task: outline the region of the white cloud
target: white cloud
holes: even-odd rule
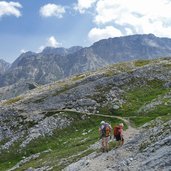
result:
[[[108,26],[103,29],[97,28],[95,28],[91,29],[88,35],[89,38],[91,42],[93,42],[97,41],[101,39],[112,37],[115,37],[122,36],[122,32],[121,34],[120,30],[117,29],[112,26]]]
[[[5,15],[13,15],[17,17],[20,17],[21,15],[21,11],[20,13],[19,8],[22,8],[22,5],[20,3],[16,2],[12,2],[0,1],[0,17],[4,16]]]
[[[22,49],[21,48],[20,53],[24,53],[28,51],[24,49]]]
[[[65,8],[59,5],[48,3],[50,4],[47,4],[41,7],[40,10],[40,15],[44,17],[50,17],[54,16],[58,18],[62,18],[64,13],[65,13]]]
[[[140,33],[143,34],[149,33],[153,33],[158,36],[166,36],[171,37],[171,11],[170,13],[171,7],[171,1],[169,0],[142,0],[144,1],[136,0],[98,0],[95,7],[95,12],[94,23],[98,25],[103,25],[105,26],[109,24],[117,25],[117,28],[121,28],[121,31],[124,35]]]
[[[100,0],[97,2],[96,9],[97,14],[95,18],[95,22],[99,24],[103,24],[109,22],[114,21],[122,24],[127,22],[136,20],[140,18],[144,18],[145,17],[149,19],[152,19],[153,21],[159,17],[161,18],[163,17],[165,18],[166,17],[170,18],[171,14],[170,12],[171,6],[171,2],[167,0],[149,0],[151,1],[146,0],[142,1],[132,0],[117,0],[113,1],[109,0]],[[128,19],[128,21],[125,20]]]
[[[47,42],[43,45],[39,47],[37,52],[41,52],[45,47],[51,47],[56,48],[61,46],[62,44],[63,43],[59,43],[54,36],[50,36],[47,40]]]
[[[61,43],[57,42],[57,41],[54,36],[52,36],[48,38],[47,46],[54,47],[55,48],[61,46]]]
[[[79,13],[84,13],[87,9],[91,8],[93,5],[97,0],[78,0],[78,1],[74,8],[75,10],[81,12]]]

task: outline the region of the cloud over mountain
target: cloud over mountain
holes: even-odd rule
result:
[[[49,37],[48,41],[48,45],[51,47],[54,47],[55,48],[61,45],[61,43],[57,42],[57,41],[54,36],[50,36],[52,37]]]
[[[152,0],[150,1],[146,0],[142,1],[130,0],[87,0],[89,1],[77,0],[76,10],[83,14],[87,11],[91,11],[92,17],[92,22],[96,25],[90,31],[88,35],[89,38],[92,42],[92,37],[95,41],[99,39],[106,38],[104,35],[104,32],[107,32],[108,28],[112,28],[112,37],[113,36],[117,36],[121,33],[122,36],[136,34],[144,34],[153,33],[158,36],[165,37],[170,37],[171,27],[171,15],[170,11],[171,7],[171,1],[165,0]],[[94,37],[99,37],[95,39]],[[117,34],[113,34],[115,32]]]
[[[46,41],[45,45],[40,46],[38,50],[38,52],[40,52],[46,47],[51,47],[56,48],[61,46],[63,44],[59,42],[58,42],[54,36],[50,36],[47,40],[47,43]]]
[[[157,35],[162,36],[166,36],[170,35],[171,29],[171,24],[170,19],[171,15],[170,11],[171,7],[171,2],[167,0],[153,0],[149,1],[145,0],[146,1],[126,0],[117,0],[113,1],[109,0],[99,0],[96,5],[96,14],[94,20],[95,23],[105,25],[112,22],[113,24],[117,25],[117,28],[122,28],[121,30],[124,36],[125,35],[129,35],[131,30],[132,34],[139,33],[154,33]]]
[[[98,40],[107,38],[112,37],[116,37],[116,36],[118,37],[122,35],[122,32],[121,34],[120,30],[117,29],[112,26],[106,26],[106,27],[101,29],[99,28],[95,28],[91,29],[88,35],[89,39],[93,42],[98,41]]]

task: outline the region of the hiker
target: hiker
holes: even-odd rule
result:
[[[111,131],[111,127],[110,124],[106,123],[103,121],[101,121],[101,126],[99,128],[99,135],[102,140],[102,151],[105,152],[105,151],[108,152],[109,150],[109,142],[108,144],[109,140]]]
[[[120,125],[114,126],[114,137],[118,143],[117,142],[117,147],[120,146],[122,146],[124,144],[123,131],[124,124],[122,123],[118,124]]]

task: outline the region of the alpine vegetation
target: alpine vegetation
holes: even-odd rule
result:
[[[100,170],[162,170],[166,171],[170,169],[171,157],[170,144],[171,129],[170,125],[171,115],[170,109],[171,103],[171,58],[164,58],[149,60],[139,60],[114,64],[92,71],[82,73],[45,85],[29,85],[32,87],[24,93],[14,97],[6,99],[0,101],[0,170],[18,170],[91,170],[95,169]],[[98,131],[102,120],[112,125],[110,133],[108,152],[102,153],[101,148],[101,140]],[[115,139],[113,139],[113,127],[123,122],[123,143],[117,144]]]

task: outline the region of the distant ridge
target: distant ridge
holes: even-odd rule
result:
[[[27,52],[20,55],[7,71],[0,76],[0,87],[13,84],[21,80],[24,80],[36,82],[40,84],[44,84],[52,82],[69,76],[74,74],[78,74],[82,73],[86,71],[95,70],[100,67],[103,67],[107,65],[124,61],[129,61],[139,59],[152,59],[162,57],[171,57],[171,39],[167,38],[159,38],[152,34],[144,34],[142,35],[135,35],[120,37],[105,39],[99,41],[95,43],[89,47],[83,48],[79,46],[68,48],[70,49],[60,48],[54,48],[48,47],[44,49],[41,53]]]

